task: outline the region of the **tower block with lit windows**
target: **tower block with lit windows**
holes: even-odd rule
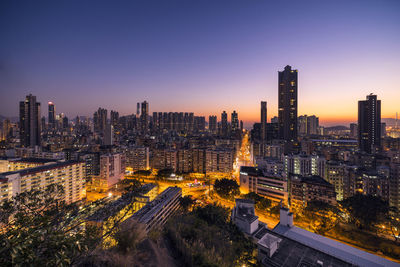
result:
[[[283,71],[278,72],[279,83],[278,86],[279,91],[278,100],[278,114],[279,134],[279,138],[285,140],[290,148],[294,142],[298,141],[297,140],[297,121],[298,105],[297,101],[298,83],[298,70],[292,70],[291,66],[287,65]]]
[[[358,102],[358,138],[359,146],[360,150],[369,153],[371,153],[379,151],[381,144],[381,101],[377,99],[377,95],[369,94],[366,99]]]

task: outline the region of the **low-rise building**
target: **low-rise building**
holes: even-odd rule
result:
[[[378,256],[323,236],[316,234],[295,226],[291,223],[293,219],[293,215],[286,209],[281,209],[280,216],[280,223],[274,229],[265,231],[271,236],[267,238],[262,237],[258,243],[258,247],[262,254],[259,258],[263,266],[389,266],[398,266],[398,264]]]
[[[152,201],[148,203],[132,216],[130,219],[135,220],[144,225],[147,232],[153,229],[159,229],[168,219],[173,213],[179,209],[180,202],[179,202],[182,195],[182,189],[179,187],[169,187],[165,190]]]
[[[327,203],[331,205],[336,205],[336,196],[335,189],[333,185],[325,181],[322,177],[318,176],[301,176],[295,175],[290,177],[289,182],[289,198],[290,206],[295,209],[300,208],[305,208],[310,201],[319,201]]]
[[[246,193],[250,192],[254,192],[260,195],[273,201],[278,202],[288,203],[288,195],[287,178],[283,176],[279,175],[272,174],[261,172],[263,171],[259,169],[254,167],[242,166],[240,169],[240,188],[242,192]]]
[[[251,235],[252,234],[258,229],[259,225],[258,216],[255,215],[254,202],[253,200],[245,199],[235,199],[235,206],[232,210],[232,214],[231,217],[233,222],[239,229],[247,234]]]
[[[115,226],[116,223],[122,223],[143,207],[148,203],[154,200],[156,196],[158,191],[158,185],[151,183],[142,186],[139,190],[135,191],[125,194],[109,203],[102,208],[98,210],[87,219],[87,225],[94,226],[101,230],[103,235],[108,236],[103,241],[104,247],[110,247],[115,245],[115,241],[112,237],[111,232],[116,231]]]

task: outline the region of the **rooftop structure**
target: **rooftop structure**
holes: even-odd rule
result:
[[[287,220],[291,217],[290,212],[286,209],[281,209],[281,215],[280,222],[272,231],[278,238],[289,240],[295,247],[300,245],[308,248],[303,250],[307,256],[308,250],[313,250],[318,251],[318,255],[327,255],[331,257],[325,260],[319,259],[321,266],[344,266],[348,265],[361,266],[397,266],[399,265],[386,259],[347,245],[342,243],[305,230],[287,223]],[[282,242],[279,245],[278,251],[282,252],[286,249],[286,253],[294,248],[285,248]],[[332,258],[335,258],[335,262],[339,264],[327,264],[327,260],[333,262]],[[282,266],[294,266],[292,265],[279,265]],[[265,261],[268,262],[269,258]]]
[[[172,213],[176,211],[179,207],[179,200],[182,195],[182,189],[179,187],[169,187],[165,190],[152,201],[148,203],[132,216],[131,219],[134,219],[141,223],[145,225],[146,231],[149,231],[155,227],[163,225]]]
[[[153,190],[157,190],[157,185],[152,183],[146,184],[140,187],[137,191],[133,191],[123,195],[119,198],[111,202],[103,208],[98,210],[86,220],[96,222],[102,222],[115,215],[125,208],[130,204],[137,201],[137,205],[131,208],[138,210],[147,203],[151,201],[150,196],[148,196]]]
[[[251,235],[252,234],[258,229],[259,224],[258,220],[258,216],[255,215],[254,202],[253,200],[245,199],[236,199],[235,202],[235,206],[232,211],[232,221],[236,224],[238,228],[247,234]]]

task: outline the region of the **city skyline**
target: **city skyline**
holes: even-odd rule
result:
[[[18,116],[17,102],[31,92],[42,104],[52,101],[57,107],[57,112],[64,112],[70,119],[77,115],[92,116],[94,111],[101,107],[118,111],[121,115],[134,114],[137,102],[150,102],[150,114],[154,111],[190,111],[202,116],[219,115],[224,110],[229,114],[235,109],[247,127],[259,120],[259,101],[268,101],[268,119],[278,115],[277,74],[287,64],[299,71],[298,102],[298,115],[317,115],[322,125],[348,124],[357,121],[357,101],[370,93],[378,95],[382,102],[382,118],[394,118],[400,93],[396,78],[396,67],[400,57],[399,19],[397,15],[399,3],[387,1],[385,6],[377,2],[339,2],[334,5],[314,3],[307,5],[294,3],[289,11],[280,3],[258,3],[246,4],[242,2],[224,3],[198,3],[188,6],[180,2],[156,5],[141,3],[123,3],[117,6],[105,3],[96,5],[71,3],[41,7],[28,3],[18,6],[14,3],[1,4],[0,29],[5,41],[0,44],[0,88],[1,96],[0,115],[11,117]],[[71,13],[76,21],[70,21]]]

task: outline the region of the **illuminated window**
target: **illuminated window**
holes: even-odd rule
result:
[[[293,81],[289,82],[291,83],[291,86],[295,86],[295,82]]]

